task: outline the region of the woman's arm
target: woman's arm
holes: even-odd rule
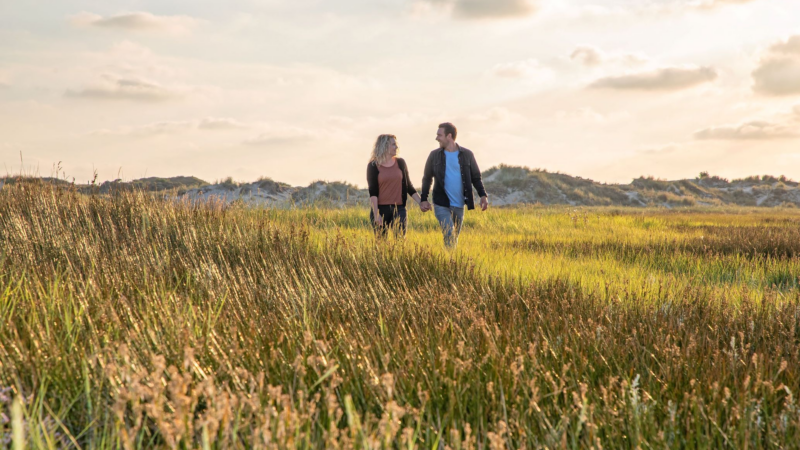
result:
[[[378,178],[378,168],[374,162],[369,162],[367,169],[367,175],[368,189],[370,197],[370,204],[373,214],[373,219],[375,224],[380,225],[382,224],[382,219],[379,213],[378,206],[379,185]]]
[[[370,199],[371,208],[373,213],[373,220],[375,224],[379,226],[382,225],[382,218],[379,212],[378,205],[378,197],[373,195]]]
[[[377,197],[379,194],[379,183],[378,179],[379,171],[375,163],[371,162],[368,164],[366,176],[367,178],[368,190],[370,197]]]
[[[406,163],[404,159],[398,158],[398,162],[402,162],[401,167],[403,174],[404,181],[406,185],[406,188],[408,195],[413,195],[417,193],[417,191],[414,186],[409,175],[408,168]]]
[[[414,187],[409,175],[407,166],[406,162],[402,159],[398,157],[398,161],[402,161],[402,167],[403,177],[406,184],[406,188],[408,195],[410,195],[418,205],[421,205],[421,199],[419,195]]]

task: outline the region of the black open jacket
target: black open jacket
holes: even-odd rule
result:
[[[421,194],[421,201],[427,201],[431,185],[431,181],[436,180],[433,184],[433,203],[440,206],[449,207],[451,202],[445,191],[444,184],[446,161],[445,151],[442,147],[431,152],[426,163],[423,176]],[[470,210],[474,209],[473,185],[480,197],[487,196],[482,180],[480,171],[472,151],[456,144],[460,151],[458,156],[461,172],[464,199],[466,207]]]
[[[402,206],[406,206],[408,196],[416,194],[417,192],[412,183],[408,174],[408,170],[405,161],[401,158],[397,157],[396,162],[401,170],[402,174]],[[368,164],[367,171],[367,178],[369,194],[370,197],[378,197],[379,193],[379,182],[378,180],[379,170],[376,162],[372,161]]]

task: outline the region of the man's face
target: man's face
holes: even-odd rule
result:
[[[448,144],[452,143],[452,139],[449,135],[445,135],[445,132],[443,128],[438,128],[436,138],[437,142],[440,144],[440,148],[445,148]]]

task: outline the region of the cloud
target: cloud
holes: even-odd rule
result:
[[[312,130],[286,124],[277,124],[270,124],[265,131],[254,137],[244,141],[243,144],[251,146],[269,146],[293,144],[299,142],[317,140],[320,134]]]
[[[631,117],[630,113],[626,111],[618,112],[620,113],[605,114],[598,112],[590,107],[582,107],[574,110],[560,110],[555,113],[555,118],[561,121],[578,121],[600,123],[616,120],[623,120]]]
[[[172,134],[193,129],[195,126],[193,122],[189,121],[164,121],[133,127],[123,127],[115,129],[102,129],[90,133],[90,135],[99,136],[118,136],[141,137],[147,137],[166,134]]]
[[[725,6],[734,5],[738,5],[750,3],[757,0],[701,0],[699,1],[693,1],[689,2],[689,5],[697,8],[706,9],[710,9],[717,8]]]
[[[787,113],[773,114],[769,117],[750,119],[739,124],[716,126],[700,130],[694,133],[694,138],[698,140],[767,140],[800,138],[800,105],[797,105]]]
[[[417,3],[415,10],[420,11],[428,10],[430,6],[450,12],[454,18],[467,20],[474,19],[504,19],[526,17],[531,15],[537,11],[537,6],[535,0],[422,0]]]
[[[8,73],[0,69],[0,89],[7,88],[11,87],[10,76]]]
[[[796,55],[800,55],[800,35],[795,35],[790,37],[784,42],[779,42],[772,45],[769,49],[771,53],[782,54]]]
[[[702,140],[764,140],[779,139],[796,138],[800,137],[800,129],[796,126],[785,124],[762,121],[751,121],[738,125],[713,127],[698,131],[694,135],[695,139]]]
[[[104,17],[97,14],[86,12],[82,12],[69,18],[70,22],[75,26],[125,30],[136,31],[162,31],[176,33],[182,33],[189,32],[198,22],[198,20],[187,16],[160,16],[147,12],[136,12],[122,13],[115,15]]]
[[[645,3],[647,8],[654,12],[669,12],[676,13],[687,12],[695,10],[712,10],[724,7],[738,5],[742,5],[755,2],[759,0],[660,0],[657,2],[651,2]]]
[[[775,96],[786,96],[800,94],[800,35],[795,35],[784,41],[772,45],[761,59],[757,68],[751,73],[754,81],[753,90],[759,94]]]
[[[179,93],[152,82],[128,78],[115,78],[107,75],[102,82],[90,87],[75,91],[73,90],[67,90],[65,96],[72,98],[99,100],[127,100],[145,102],[160,102],[182,97]]]
[[[132,127],[123,127],[111,130],[105,129],[94,131],[89,135],[104,136],[119,136],[146,137],[197,130],[204,131],[214,131],[231,130],[248,128],[248,125],[231,118],[221,118],[210,117],[196,120],[176,121],[168,121],[156,122],[140,126]]]
[[[455,16],[469,19],[492,18],[501,18],[522,17],[532,15],[536,10],[535,6],[530,0],[457,0],[453,12]]]
[[[535,59],[524,60],[498,64],[493,67],[490,71],[492,75],[503,78],[545,78],[552,74],[549,68],[544,67]]]
[[[592,83],[589,87],[594,88],[602,88],[624,90],[667,91],[679,90],[693,87],[697,85],[713,81],[717,78],[717,72],[711,67],[668,67],[645,72],[601,78]]]
[[[528,119],[522,115],[512,111],[504,107],[493,107],[483,113],[473,114],[467,117],[468,120],[476,122],[484,122],[496,124],[523,124],[528,122]]]
[[[197,128],[203,130],[220,130],[237,129],[246,128],[249,126],[232,118],[218,118],[211,117],[202,119],[197,125]]]
[[[657,148],[653,148],[645,149],[637,151],[637,153],[652,156],[660,156],[672,154],[683,148],[684,146],[683,144],[671,143]]]
[[[596,67],[608,63],[614,63],[629,66],[639,65],[647,62],[648,60],[645,56],[631,53],[607,53],[600,49],[593,46],[577,46],[570,56],[570,59],[587,67]]]
[[[597,66],[603,63],[605,59],[605,55],[598,49],[590,46],[582,46],[576,48],[570,56],[573,61],[577,61],[586,66]]]
[[[771,58],[765,61],[762,61],[760,65],[752,74],[754,81],[753,89],[758,93],[767,95],[782,96],[800,94],[800,59],[796,58]]]

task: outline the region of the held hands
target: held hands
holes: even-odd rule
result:
[[[383,220],[380,214],[374,214],[374,222],[375,226],[379,227],[383,225]]]
[[[488,196],[481,197],[480,202],[481,210],[485,212],[488,208],[488,198]],[[422,201],[420,204],[420,208],[422,212],[426,212],[431,210],[432,208],[429,202],[427,201]]]
[[[422,201],[419,206],[420,206],[421,211],[424,212],[430,211],[432,209],[430,203],[427,201]]]

